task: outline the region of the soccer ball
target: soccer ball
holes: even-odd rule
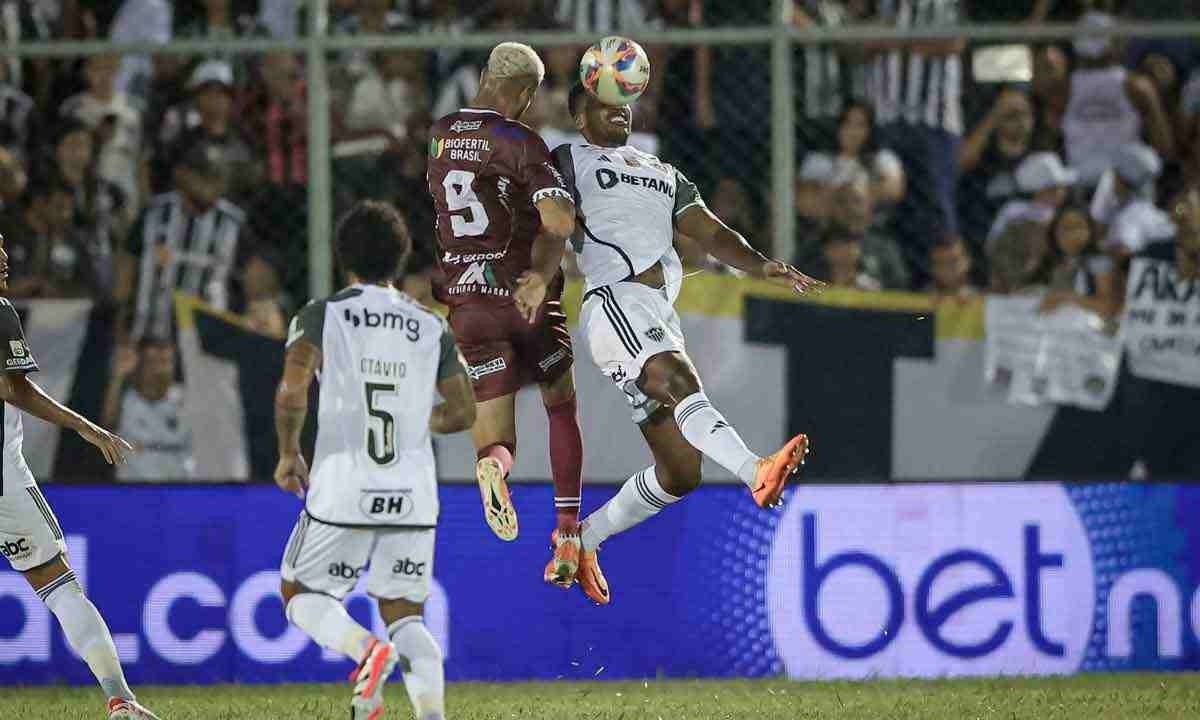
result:
[[[627,105],[637,100],[648,86],[650,71],[649,59],[643,48],[637,43],[629,39],[617,36],[611,36],[603,39],[589,48],[582,56],[580,64],[580,80],[585,89],[602,103],[612,106]]]

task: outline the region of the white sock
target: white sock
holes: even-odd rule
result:
[[[636,474],[624,483],[616,495],[586,518],[581,525],[581,539],[583,547],[590,550],[595,548],[607,538],[630,528],[653,516],[669,505],[681,499],[664,491],[657,480],[654,465]]]
[[[410,616],[397,621],[388,627],[389,637],[404,661],[403,676],[406,689],[413,707],[414,715],[418,720],[444,720],[444,678],[443,655],[435,640],[426,627],[421,616]]]
[[[294,596],[287,605],[285,613],[290,621],[305,632],[323,647],[343,653],[356,662],[362,661],[374,636],[349,615],[342,603],[330,596],[318,593],[306,592]]]
[[[71,647],[88,665],[108,699],[117,698],[133,700],[134,696],[125,679],[111,635],[101,615],[84,593],[73,571],[68,571],[37,591],[39,595],[58,620]]]
[[[739,435],[701,391],[683,398],[675,407],[674,416],[682,434],[690,444],[733,474],[737,476],[747,485],[753,487],[757,461],[761,458],[750,451]]]

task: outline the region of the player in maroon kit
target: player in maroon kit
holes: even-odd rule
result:
[[[580,547],[578,523],[582,474],[582,449],[572,372],[573,352],[560,298],[564,280],[559,268],[566,243],[575,228],[575,205],[541,138],[519,120],[528,109],[544,76],[543,62],[529,46],[508,42],[494,47],[481,77],[480,89],[470,106],[441,118],[432,126],[427,181],[435,203],[442,278],[435,286],[435,295],[450,307],[449,320],[475,387],[478,415],[472,433],[477,452],[476,472],[488,525],[502,540],[513,540],[518,534],[517,516],[506,484],[516,448],[515,393],[526,383],[537,382],[549,417],[549,442],[557,515],[554,556],[545,569],[545,580],[569,588],[578,570]]]

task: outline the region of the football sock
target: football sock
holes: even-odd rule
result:
[[[88,665],[107,698],[134,699],[134,695],[126,682],[111,635],[99,612],[86,596],[78,582],[73,571],[69,570],[37,591],[39,595],[58,620],[71,647]]]
[[[370,632],[355,621],[348,613],[342,603],[330,596],[311,592],[306,592],[294,596],[287,604],[285,614],[292,623],[303,630],[321,646],[345,654],[357,663],[361,663],[374,637]]]
[[[651,466],[636,474],[626,481],[615,496],[585,519],[581,526],[581,542],[585,549],[592,550],[609,537],[625,530],[651,517],[669,505],[681,499],[664,491],[656,478],[655,467]]]
[[[403,677],[405,686],[413,707],[415,717],[419,720],[442,720],[444,713],[444,678],[443,655],[435,640],[426,627],[421,616],[410,616],[392,623],[388,628],[389,637],[403,660]]]
[[[583,449],[576,399],[573,394],[567,401],[546,408],[549,424],[549,450],[554,486],[554,497],[558,529],[564,530],[573,528],[578,523],[581,500]]]
[[[497,460],[500,464],[502,468],[504,477],[507,478],[515,461],[515,448],[506,443],[494,443],[483,448],[477,451],[477,461],[487,457],[491,457]]]
[[[753,487],[757,462],[760,458],[749,450],[737,432],[713,406],[703,392],[697,392],[682,399],[675,407],[674,416],[681,432],[690,444],[743,481],[747,485]]]

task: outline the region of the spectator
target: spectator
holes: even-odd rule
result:
[[[1063,49],[1055,44],[1035,49],[1033,59],[1033,75],[1031,85],[1031,97],[1034,109],[1034,123],[1032,149],[1063,153],[1063,133],[1062,126],[1069,98],[1069,61]]]
[[[1040,283],[1039,271],[1044,267],[1048,250],[1048,227],[1044,224],[1026,220],[1011,221],[995,240],[988,242],[987,257],[989,275],[989,292],[996,294],[1008,294],[1026,290]]]
[[[1183,187],[1200,187],[1200,71],[1195,71],[1181,90],[1176,124],[1180,154],[1179,158]]]
[[[827,282],[831,287],[852,289],[863,291],[876,291],[880,289],[879,281],[867,274],[862,267],[862,240],[860,236],[835,224],[828,227],[821,237],[821,269],[819,277]]]
[[[1017,167],[1031,150],[1035,122],[1032,103],[1022,91],[1009,87],[1001,90],[989,111],[971,131],[961,146],[958,159],[959,169],[963,174],[959,181],[958,210],[961,231],[977,264],[981,258],[986,238],[1001,207],[1019,195],[1016,177]]]
[[[1106,36],[1085,33],[1112,30],[1114,19],[1104,13],[1090,12],[1084,15],[1079,24],[1082,33],[1073,41],[1078,64],[1069,81],[1069,98],[1063,121],[1066,155],[1071,166],[1079,171],[1081,184],[1087,188],[1095,187],[1104,171],[1114,164],[1116,149],[1145,137],[1161,156],[1173,157],[1174,143],[1170,125],[1157,90],[1149,79],[1126,70],[1120,63],[1121,55],[1116,43]]]
[[[797,117],[803,120],[797,124],[800,150],[805,152],[828,145],[828,138],[836,135],[849,98],[865,97],[867,66],[856,45],[837,43],[826,45],[811,43],[797,46],[794,78],[798,85],[795,93]],[[835,0],[807,0],[791,4],[791,24],[800,30],[840,28],[864,19],[867,12],[867,2],[842,2]],[[769,22],[769,18],[762,18],[760,22]]]
[[[282,270],[284,262],[281,255],[265,245],[259,245],[248,252],[240,266],[239,277],[243,295],[243,316],[252,328],[261,333],[279,339],[285,339],[290,306],[283,291]]]
[[[964,241],[960,236],[950,235],[944,237],[930,247],[929,265],[931,270],[931,281],[925,288],[925,292],[933,296],[936,303],[947,300],[963,302],[978,295],[978,290],[970,282],[971,258]]]
[[[116,55],[95,55],[88,58],[83,67],[88,90],[70,98],[63,104],[60,113],[63,118],[79,120],[93,130],[99,142],[98,169],[100,176],[117,185],[135,208],[140,202],[144,166],[142,154],[143,139],[142,114],[127,94],[117,90],[116,81],[119,59]]]
[[[129,296],[136,275],[136,286],[130,335],[135,341],[145,337],[170,337],[172,326],[173,292],[179,291],[195,296],[220,309],[229,309],[230,285],[239,248],[252,245],[243,211],[225,199],[227,172],[219,148],[202,143],[193,146],[181,159],[174,173],[175,191],[154,197],[143,212],[130,235],[120,266],[119,296],[123,299]]]
[[[199,39],[220,40],[267,36],[267,30],[254,15],[248,12],[236,12],[233,0],[191,0],[191,4],[198,7],[202,11],[189,18],[183,18],[176,31],[175,36],[182,39],[195,38]],[[240,83],[248,78],[248,65],[251,55],[214,52],[207,55],[205,59],[222,61],[231,67],[233,74]]]
[[[18,205],[28,185],[28,177],[24,166],[19,157],[7,148],[0,146],[0,212]]]
[[[34,121],[37,113],[33,99],[22,90],[21,85],[9,80],[12,64],[0,62],[0,143],[15,151],[21,159],[28,158],[31,147]]]
[[[372,61],[354,86],[344,120],[347,131],[373,131],[382,133],[394,141],[402,141],[406,134],[406,121],[412,114],[425,111],[429,108],[422,51],[391,50],[372,53]]]
[[[1078,174],[1073,170],[1066,168],[1056,154],[1049,152],[1040,152],[1027,156],[1017,168],[1015,176],[1018,188],[1025,199],[1010,200],[999,211],[988,234],[988,244],[994,242],[1010,224],[1020,221],[1029,222],[1048,227],[1067,198],[1071,187],[1078,181]]]
[[[109,40],[116,43],[141,43],[164,44],[171,40],[173,20],[173,3],[166,0],[123,0],[107,31]],[[122,92],[144,100],[153,71],[150,55],[125,55],[120,62],[120,70],[116,77],[115,88]]]
[[[52,159],[57,177],[72,193],[74,226],[89,239],[88,243],[106,265],[111,263],[116,239],[123,237],[133,219],[133,213],[137,211],[128,205],[124,193],[114,184],[96,175],[95,146],[92,132],[81,122],[68,120],[57,130]]]
[[[114,357],[112,377],[105,395],[103,410],[103,422],[133,444],[137,451],[115,469],[119,481],[163,481],[193,479],[195,472],[192,437],[184,409],[184,386],[176,381],[176,352],[172,342],[162,339],[145,339],[139,343],[136,350],[129,346],[118,347]]]
[[[1121,260],[1142,251],[1147,245],[1175,237],[1176,228],[1169,215],[1157,207],[1155,183],[1162,171],[1162,160],[1152,148],[1139,142],[1122,145],[1114,154],[1112,168],[1104,174],[1092,202],[1091,211],[1092,219],[1106,228],[1101,234],[1101,248]]]
[[[1113,316],[1120,304],[1114,288],[1112,260],[1099,252],[1087,208],[1069,204],[1059,212],[1050,229],[1050,244],[1047,269],[1048,291],[1040,306],[1041,312],[1049,312],[1065,304],[1073,304],[1105,316]]]
[[[837,120],[836,131],[836,149],[834,153],[814,152],[807,155],[800,171],[801,178],[816,178],[828,185],[839,184],[861,172],[870,178],[872,199],[876,207],[893,205],[903,198],[906,190],[904,169],[898,157],[891,150],[877,147],[874,114],[869,105],[854,101],[847,104]],[[813,193],[808,197],[820,197],[819,191]],[[831,175],[823,172],[827,167],[832,169]]]
[[[185,116],[186,127],[170,145],[160,149],[155,160],[156,187],[164,189],[170,184],[170,171],[193,145],[204,143],[220,148],[231,178],[230,194],[234,197],[246,196],[257,185],[259,172],[252,151],[235,125],[233,117],[233,72],[229,65],[220,60],[210,60],[200,64],[193,72],[187,86],[191,95],[190,107],[180,113]]]
[[[594,35],[623,34],[634,34],[638,31],[654,29],[653,19],[647,8],[648,3],[638,0],[555,0],[551,3],[554,8],[554,19],[559,25],[579,33],[589,33]]]
[[[13,279],[9,284],[8,294],[13,297],[34,297],[49,298],[82,297],[105,298],[111,289],[111,257],[100,255],[73,223],[73,198],[69,188],[53,179],[31,183],[23,204],[6,212],[0,222]]]
[[[392,0],[356,0],[346,3],[347,12],[343,12],[332,25],[334,35],[389,35],[408,29],[408,19],[394,10]],[[363,49],[351,49],[342,52],[334,66],[334,72],[341,75],[335,78],[335,85],[352,84],[370,70],[372,65],[371,52]]]
[[[166,53],[152,55],[152,76],[147,90],[146,107],[144,114],[144,138],[157,149],[169,145],[178,139],[179,134],[185,129],[188,113],[192,111],[187,84],[190,78],[191,64],[185,56]],[[152,192],[161,192],[164,188],[160,185],[152,185]],[[156,184],[158,179],[151,178]]]
[[[921,280],[927,275],[929,228],[939,228],[948,233],[958,233],[955,203],[958,146],[963,127],[961,101],[962,53],[964,44],[962,37],[930,40],[889,40],[866,43],[868,48],[877,54],[868,82],[869,95],[884,132],[884,143],[900,155],[909,178],[909,191],[898,205],[895,216],[897,235],[909,264]],[[879,0],[879,20],[903,29],[943,28],[957,26],[961,11],[959,0],[931,0],[919,4],[911,0]]]

